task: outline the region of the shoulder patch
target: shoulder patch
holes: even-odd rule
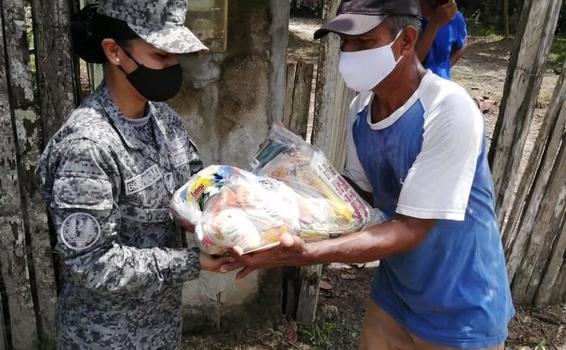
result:
[[[69,249],[76,251],[82,251],[91,247],[100,239],[100,225],[97,219],[92,215],[85,213],[74,213],[65,218],[61,226],[59,234],[62,241]]]

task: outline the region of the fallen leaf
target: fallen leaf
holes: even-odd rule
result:
[[[321,279],[320,285],[320,289],[327,290],[331,290],[333,287],[328,281],[322,280]]]

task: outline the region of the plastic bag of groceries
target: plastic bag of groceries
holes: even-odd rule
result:
[[[173,196],[172,209],[174,216],[186,226],[194,224],[197,241],[201,249],[210,254],[222,254],[224,249],[238,245],[247,253],[275,246],[279,243],[279,236],[285,232],[298,235],[307,241],[328,238],[360,230],[370,219],[371,209],[331,165],[321,152],[281,126],[275,125],[263,146],[253,161],[251,167],[252,173],[228,166],[211,166],[198,173]]]
[[[273,179],[258,177],[246,171],[231,166],[215,165],[206,168],[191,178],[189,182],[177,191],[173,198],[171,207],[174,216],[186,227],[194,226],[196,240],[201,250],[211,254],[221,255],[227,247],[241,246],[246,253],[260,249],[267,249],[278,244],[280,235],[286,232],[293,233],[299,227],[299,207],[297,194],[287,186]]]
[[[256,156],[251,165],[252,172],[256,175],[275,179],[286,184],[298,194],[302,204],[299,219],[300,223],[296,233],[306,240],[314,240],[328,238],[359,230],[370,220],[371,208],[357,193],[328,161],[322,152],[285,128],[276,124],[272,129],[268,138]]]

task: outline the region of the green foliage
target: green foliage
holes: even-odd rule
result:
[[[566,60],[566,31],[555,36],[554,40],[553,45],[549,59],[549,63],[552,65],[562,66]]]
[[[336,340],[337,323],[333,320],[316,320],[312,325],[308,326],[299,326],[299,336],[302,342],[307,343],[313,346],[318,349],[329,349],[333,348],[333,345]]]
[[[543,339],[540,343],[535,346],[535,350],[544,350],[548,349],[546,347],[546,341],[544,340]]]
[[[502,40],[504,38],[502,30],[493,25],[485,24],[468,20],[467,19],[467,24],[468,34],[473,37],[482,38],[482,41],[489,42],[494,42]]]

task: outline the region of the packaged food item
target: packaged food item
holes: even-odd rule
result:
[[[292,233],[297,229],[299,222],[298,195],[286,185],[275,180],[259,177],[235,167],[217,165],[208,167],[197,174],[185,185],[174,194],[171,207],[173,215],[186,227],[194,227],[197,242],[202,251],[217,255],[224,253],[225,248],[240,246],[246,253],[272,247],[278,244],[280,235],[286,232]]]
[[[276,124],[272,129],[266,141],[252,162],[251,171],[258,176],[267,177],[283,182],[299,195],[300,221],[297,234],[306,240],[312,240],[323,239],[360,230],[371,218],[372,209],[357,193],[328,161],[322,152],[280,125]]]
[[[370,221],[371,209],[331,165],[321,152],[279,125],[275,125],[263,146],[252,162],[251,172],[228,166],[218,165],[208,167],[192,177],[190,181],[175,193],[172,202],[172,214],[186,227],[193,228],[200,248],[210,254],[223,254],[226,248],[239,246],[247,253],[272,247],[278,244],[280,235],[284,233],[296,234],[308,241],[329,238],[359,230]]]

